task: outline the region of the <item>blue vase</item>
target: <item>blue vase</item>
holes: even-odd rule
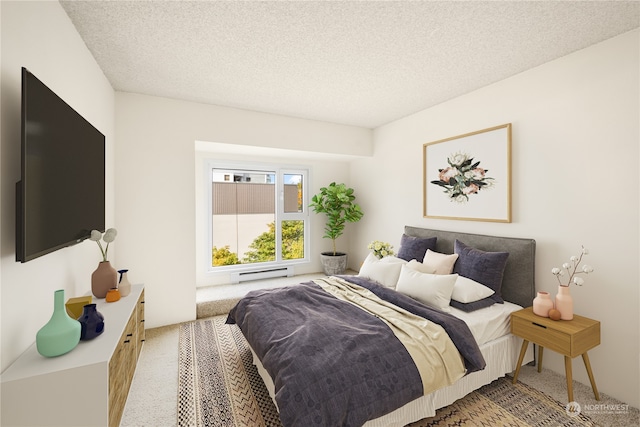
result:
[[[79,322],[68,315],[64,304],[65,296],[64,290],[62,289],[54,292],[54,311],[48,323],[43,326],[37,333],[36,338],[36,346],[38,351],[42,356],[49,357],[54,357],[67,353],[76,347],[79,343],[81,332],[81,326]]]
[[[96,308],[96,303],[92,304],[88,304],[83,307],[83,313],[78,320],[81,326],[81,331],[80,340],[87,341],[99,336],[104,330],[104,317]]]

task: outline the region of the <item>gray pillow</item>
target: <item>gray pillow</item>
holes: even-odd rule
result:
[[[427,238],[423,238],[410,236],[403,234],[401,239],[401,243],[398,252],[397,257],[409,262],[414,259],[420,262],[423,261],[427,249],[435,250],[437,237]]]
[[[458,259],[455,264],[453,273],[457,273],[461,276],[474,280],[490,288],[495,292],[492,296],[488,297],[498,303],[505,303],[501,296],[501,289],[504,272],[509,252],[486,252],[466,245],[462,242],[456,239],[454,245],[454,252],[459,255]]]

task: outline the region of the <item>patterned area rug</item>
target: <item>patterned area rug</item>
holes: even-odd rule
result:
[[[201,426],[272,427],[281,426],[277,411],[260,376],[252,362],[252,353],[238,326],[225,324],[226,316],[218,316],[180,325],[179,342],[178,426],[191,427]],[[497,380],[468,395],[449,406],[438,410],[435,416],[412,423],[410,427],[453,426],[596,426],[591,420],[582,414],[569,417],[565,405],[522,383],[512,384],[510,377]]]
[[[188,323],[182,324],[179,331],[178,402],[178,426],[190,427],[201,426],[241,426],[262,427],[281,426],[277,410],[252,360],[252,354],[247,342],[237,326],[225,324],[226,315]]]

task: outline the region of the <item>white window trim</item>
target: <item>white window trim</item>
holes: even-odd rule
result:
[[[205,182],[206,202],[207,236],[206,243],[207,247],[203,251],[203,256],[206,275],[212,275],[240,273],[271,268],[292,266],[302,264],[310,263],[310,235],[309,194],[308,196],[311,171],[309,166],[290,165],[277,163],[265,163],[230,161],[211,159],[205,159],[204,178]],[[304,235],[304,258],[293,260],[281,260],[281,250],[276,252],[277,257],[275,261],[250,264],[241,264],[229,266],[219,266],[215,267],[211,265],[211,249],[213,245],[212,237],[213,229],[211,218],[212,201],[211,183],[213,179],[213,169],[228,169],[251,170],[263,172],[276,172],[276,205],[275,220],[277,224],[284,220],[305,220]],[[303,213],[284,213],[284,195],[284,174],[303,174],[303,195],[302,205]],[[276,247],[281,249],[281,233],[276,233]]]

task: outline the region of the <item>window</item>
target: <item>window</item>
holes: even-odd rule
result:
[[[211,254],[210,271],[229,271],[240,269],[244,270],[251,266],[276,266],[284,264],[307,261],[308,230],[307,185],[308,171],[303,169],[287,169],[274,165],[250,165],[217,163],[213,162],[208,166],[211,191],[208,205],[210,222],[209,237]]]

